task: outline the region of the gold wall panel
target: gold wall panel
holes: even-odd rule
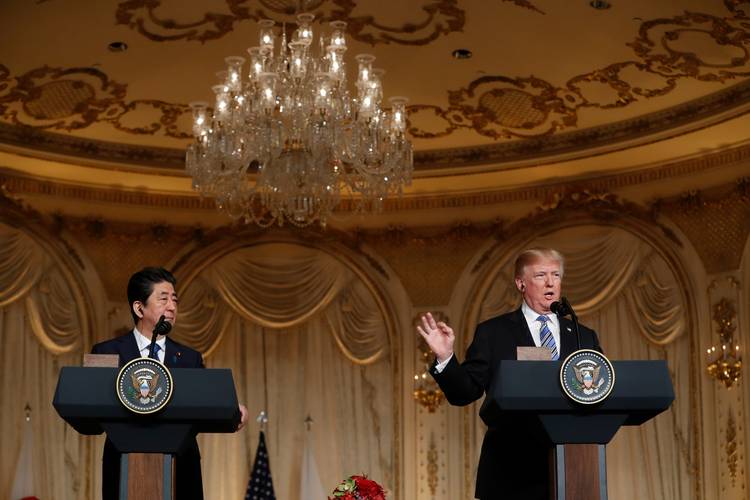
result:
[[[101,280],[108,298],[113,301],[126,301],[125,292],[129,278],[136,271],[146,266],[165,266],[187,244],[195,238],[194,228],[176,227],[165,225],[148,225],[114,222],[95,219],[83,219],[65,218],[63,222],[65,228],[78,242],[84,249]]]
[[[705,194],[695,191],[686,194],[679,199],[674,199],[663,203],[661,208],[665,216],[674,221],[694,246],[709,274],[738,269],[750,230],[750,180],[745,178],[738,181],[735,186],[728,186]]]
[[[414,307],[426,307],[447,305],[455,284],[465,267],[476,251],[476,247],[483,242],[487,230],[472,226],[460,226],[434,235],[425,235],[425,232],[406,229],[393,229],[386,231],[369,231],[364,233],[364,239],[389,265],[397,275],[409,295]]]

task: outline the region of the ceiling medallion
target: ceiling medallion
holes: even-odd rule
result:
[[[319,36],[319,50],[313,51],[312,13],[297,15],[298,26],[288,44],[285,28],[278,44],[272,20],[260,21],[260,46],[248,48],[250,69],[243,78],[243,57],[226,57],[227,71],[219,73],[220,83],[212,87],[217,98],[212,110],[206,103],[192,103],[194,140],[186,153],[186,169],[193,179],[194,190],[215,199],[218,207],[234,219],[263,226],[288,222],[300,228],[317,222],[324,226],[343,195],[350,197],[360,211],[379,210],[388,196],[401,195],[404,187],[410,185],[413,167],[412,146],[406,135],[406,97],[391,97],[389,111],[382,109],[382,70],[372,68],[374,56],[365,53],[357,56],[356,98],[349,95],[344,58],[346,22],[331,21],[329,37]]]

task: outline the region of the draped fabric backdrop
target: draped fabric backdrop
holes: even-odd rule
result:
[[[394,369],[390,356],[390,344],[382,311],[364,282],[342,262],[318,250],[290,244],[275,243],[249,247],[234,252],[211,264],[183,288],[176,336],[207,354],[207,366],[232,368],[240,401],[246,403],[251,416],[248,432],[237,435],[206,435],[199,437],[207,498],[242,498],[257,441],[257,426],[251,418],[266,409],[270,419],[267,432],[271,469],[278,499],[298,499],[306,416],[313,417],[312,443],[322,482],[332,489],[345,476],[364,472],[393,488],[396,446],[394,440]]]
[[[670,409],[643,426],[622,428],[607,448],[608,483],[610,499],[683,500],[695,498],[694,477],[691,472],[694,462],[694,421],[691,412],[691,381],[690,342],[683,315],[684,300],[680,285],[667,263],[649,244],[629,232],[615,227],[586,225],[563,229],[535,240],[527,245],[557,248],[566,258],[563,282],[563,294],[569,298],[582,323],[596,330],[606,354],[611,360],[630,359],[665,359],[668,363],[676,393],[676,400]],[[520,306],[520,297],[512,280],[513,262],[506,262],[482,301],[479,322]],[[474,469],[478,458],[484,426],[477,417],[472,424]]]
[[[264,409],[270,417],[267,432],[271,468],[279,500],[298,499],[307,414],[314,418],[310,439],[324,488],[333,488],[344,476],[363,472],[394,490],[403,464],[401,454],[399,370],[394,342],[407,342],[391,331],[373,286],[343,260],[321,250],[296,244],[268,243],[241,248],[206,265],[188,282],[180,283],[181,304],[175,336],[205,353],[208,366],[232,368],[240,401],[246,404],[252,417],[245,433],[200,436],[207,499],[242,499],[259,433],[252,418]],[[671,409],[642,427],[623,429],[608,447],[609,487],[611,499],[694,499],[696,434],[691,407],[697,407],[691,375],[690,340],[682,312],[684,299],[679,282],[665,260],[644,240],[613,226],[581,226],[557,231],[532,243],[559,248],[567,257],[563,289],[586,324],[596,329],[610,359],[667,359],[678,396]],[[34,485],[37,496],[49,499],[98,499],[101,438],[81,437],[58,417],[51,404],[60,366],[79,365],[87,339],[86,310],[96,306],[80,292],[60,260],[34,235],[0,224],[0,436],[0,499],[9,497],[22,444],[25,405],[32,408]],[[511,262],[504,263],[482,300],[479,321],[517,306],[519,298],[512,285]],[[467,452],[476,459],[483,430],[475,409],[469,415],[472,438]],[[111,335],[103,330],[97,338]]]
[[[0,498],[9,498],[24,434],[24,408],[28,404],[31,409],[31,423],[34,435],[32,454],[35,474],[33,478],[34,492],[40,498],[58,499],[89,498],[93,485],[90,473],[95,461],[91,439],[80,436],[60,419],[51,404],[60,367],[68,365],[80,365],[84,329],[77,304],[80,300],[71,293],[73,286],[66,279],[58,264],[30,237],[24,233],[0,224],[0,409],[0,435],[2,439],[0,450]]]

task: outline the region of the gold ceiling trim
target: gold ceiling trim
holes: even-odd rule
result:
[[[750,144],[699,157],[630,172],[609,175],[591,179],[559,182],[516,189],[508,189],[475,193],[432,196],[415,196],[385,201],[384,212],[432,209],[438,209],[493,205],[543,199],[547,199],[559,193],[561,188],[572,190],[588,190],[592,192],[611,192],[621,188],[689,175],[740,163],[750,161]],[[215,211],[214,201],[195,195],[171,195],[80,186],[45,180],[23,175],[7,169],[0,169],[0,186],[13,195],[37,195],[76,199],[87,202],[100,202],[174,209],[194,210],[198,209]],[[337,211],[347,213],[355,209],[352,201],[343,200]]]
[[[195,41],[204,43],[222,38],[232,32],[236,25],[244,21],[257,21],[266,19],[293,24],[300,2],[296,0],[257,0],[256,5],[249,6],[247,0],[225,0],[226,9],[223,13],[210,11],[199,14],[191,21],[179,22],[174,20],[169,12],[164,12],[161,0],[130,0],[119,3],[115,14],[116,24],[125,25],[150,40],[156,42]],[[425,45],[444,35],[464,30],[466,12],[458,6],[458,0],[421,0],[421,19],[402,19],[392,24],[381,23],[374,14],[362,15],[355,12],[356,4],[355,0],[309,0],[303,3],[305,11],[313,13],[322,22],[339,20],[347,22],[347,33],[351,38],[370,45],[388,44],[415,45]],[[389,14],[399,13],[399,9],[390,9]],[[524,0],[513,0],[517,3]]]
[[[750,103],[750,80],[698,99],[657,112],[598,127],[499,144],[420,151],[415,152],[414,164],[416,170],[437,170],[463,166],[490,165],[500,169],[496,164],[526,161],[545,158],[554,161],[555,156],[579,153],[578,157],[593,156],[602,152],[590,153],[589,150],[605,147],[608,152],[634,147],[633,141],[643,139],[638,145],[678,136],[747,114]],[[51,155],[86,160],[99,166],[102,162],[180,170],[184,170],[184,150],[172,148],[138,146],[47,132],[49,124],[37,127],[22,122],[0,95],[0,116],[8,114],[19,126],[0,122],[0,150],[3,144],[27,151],[29,156],[42,157]],[[160,124],[154,123],[143,127],[154,127],[173,137],[181,137],[182,131],[170,132],[182,113],[181,106],[149,100],[148,104],[162,109]],[[61,121],[61,127],[75,126],[82,121]],[[138,102],[145,105],[147,101],[132,101],[125,106],[131,110]],[[122,115],[115,114],[109,121],[116,122]],[[0,86],[4,68],[0,64]],[[92,113],[103,113],[92,106]],[[133,133],[137,129],[121,129]],[[658,138],[651,137],[658,133],[663,134]]]

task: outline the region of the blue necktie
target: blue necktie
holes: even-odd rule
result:
[[[552,333],[547,323],[549,319],[546,315],[540,315],[536,320],[541,322],[540,339],[541,337],[541,346],[544,347],[550,348],[552,353],[552,360],[559,360],[559,355],[558,350]]]
[[[159,358],[158,353],[160,350],[161,349],[159,344],[154,344],[154,347],[153,352],[149,357],[158,361],[159,361]]]

